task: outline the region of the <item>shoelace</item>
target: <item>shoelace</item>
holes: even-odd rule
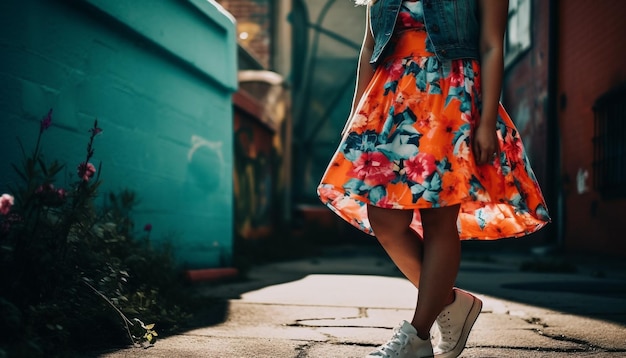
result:
[[[378,348],[376,352],[370,354],[370,356],[377,355],[386,358],[390,358],[392,353],[398,353],[398,350],[404,345],[405,345],[408,339],[408,335],[403,332],[398,328],[393,328],[393,335],[391,339],[386,343]]]
[[[443,346],[450,344],[453,339],[452,335],[451,337],[452,331],[450,330],[451,326],[450,320],[448,317],[451,312],[445,311],[436,319],[437,323],[439,327],[441,337],[440,338],[439,347],[444,348]]]

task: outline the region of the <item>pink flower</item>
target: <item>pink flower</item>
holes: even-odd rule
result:
[[[61,206],[64,202],[67,195],[66,190],[62,188],[56,189],[52,183],[47,183],[39,186],[35,191],[36,196],[40,200],[42,204],[46,206],[57,207]]]
[[[353,163],[354,167],[351,172],[358,178],[365,181],[369,185],[374,186],[387,183],[394,178],[396,174],[393,170],[393,164],[382,152],[367,152],[362,154],[360,158]]]
[[[102,133],[103,130],[102,129],[98,127],[94,127],[89,130],[89,132],[91,132],[94,136],[99,134]]]
[[[144,231],[149,232],[151,232],[152,228],[152,225],[149,223],[144,226]]]
[[[35,191],[36,194],[40,194],[46,192],[46,193],[54,190],[54,186],[52,183],[48,183],[46,184],[40,185]]]
[[[50,109],[47,115],[41,120],[40,125],[40,132],[42,132],[49,128],[51,126],[52,118],[52,109]]]
[[[418,153],[416,156],[404,162],[407,176],[411,181],[422,184],[426,178],[432,174],[436,169],[435,158],[432,154],[424,153]]]
[[[14,198],[12,195],[8,194],[3,194],[0,198],[0,214],[5,215],[7,215],[9,212],[14,203]]]
[[[86,163],[86,164],[83,162],[79,164],[77,172],[79,177],[81,177],[83,181],[88,181],[92,178],[96,171],[95,166],[91,163]]]

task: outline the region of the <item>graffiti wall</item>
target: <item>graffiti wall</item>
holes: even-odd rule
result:
[[[285,100],[282,94],[282,87],[266,84],[260,86],[256,85],[241,85],[249,90],[242,89],[233,96],[234,110],[234,185],[235,229],[238,236],[245,239],[255,239],[269,236],[286,209],[284,205],[286,192],[285,175],[287,171],[284,151],[285,129],[284,112],[277,113],[276,109],[284,106]]]

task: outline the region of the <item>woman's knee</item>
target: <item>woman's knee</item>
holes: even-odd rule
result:
[[[379,240],[385,240],[386,237],[399,235],[409,230],[413,215],[412,211],[407,210],[389,209],[385,209],[372,206],[368,206],[368,217],[370,224]]]
[[[425,232],[457,232],[457,222],[460,205],[455,205],[453,206],[440,208],[426,209],[420,211],[421,221]]]

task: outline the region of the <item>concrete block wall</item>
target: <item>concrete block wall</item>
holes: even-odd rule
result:
[[[47,158],[58,158],[67,164],[67,175],[75,174],[76,165],[83,160],[90,127],[96,117],[103,132],[95,141],[94,165],[102,162],[102,192],[129,189],[136,192],[140,201],[134,218],[139,232],[148,222],[153,226],[152,239],[172,235],[181,265],[190,269],[224,266],[232,261],[233,203],[232,187],[233,157],[233,118],[231,94],[237,89],[236,36],[234,19],[212,0],[145,0],[123,1],[91,0],[64,1],[58,0],[25,0],[0,2],[0,83],[0,153],[0,191],[4,192],[17,180],[9,165],[21,158],[16,136],[30,149],[34,145],[41,117],[53,108],[53,126],[46,132],[43,143]],[[67,183],[60,177],[57,187]]]

